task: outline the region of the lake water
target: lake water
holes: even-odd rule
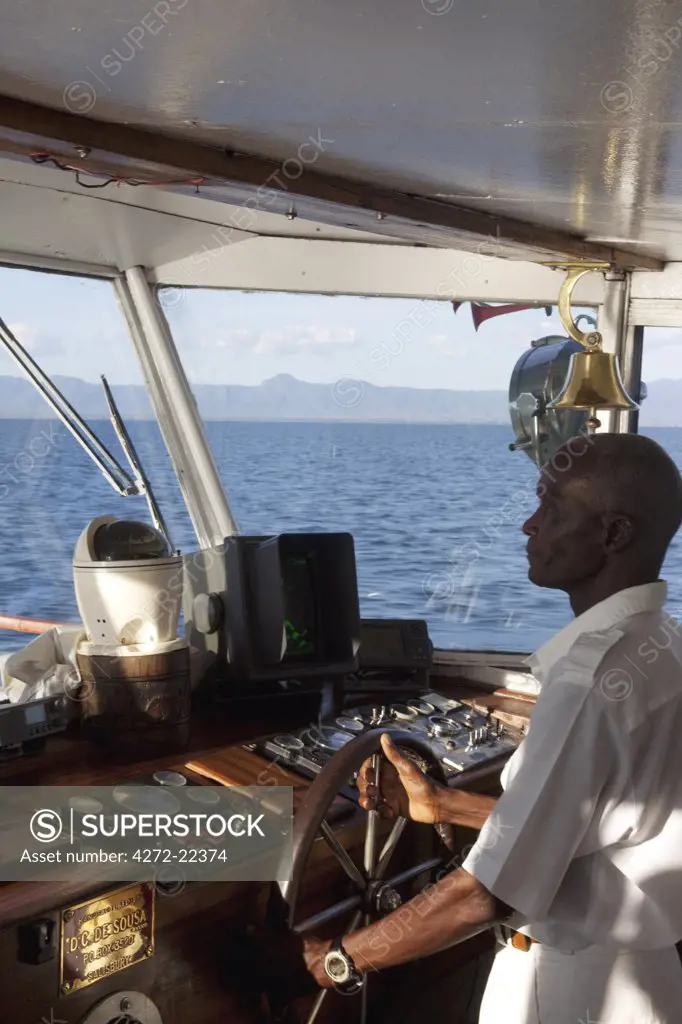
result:
[[[513,432],[502,426],[222,422],[207,424],[207,432],[241,532],[257,534],[317,530],[351,531],[355,539],[362,613],[368,617],[426,617],[436,647],[530,651],[568,621],[571,614],[565,596],[533,587],[526,578],[525,541],[519,527],[535,506],[536,469],[525,455],[507,451]],[[0,612],[66,620],[77,618],[70,565],[77,536],[92,518],[99,515],[148,519],[144,499],[119,497],[59,421],[0,421],[0,551]],[[176,544],[185,554],[197,548],[192,529],[156,423],[131,422],[130,429]],[[675,612],[682,603],[682,542],[675,542],[665,566]],[[682,466],[682,428],[648,430]],[[92,425],[118,458],[118,445],[108,422]],[[0,650],[16,649],[28,638],[0,632]]]

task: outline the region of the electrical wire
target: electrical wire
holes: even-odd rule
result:
[[[64,163],[52,154],[45,152],[29,154],[31,161],[38,165],[49,164],[60,170],[74,174],[76,183],[84,189],[102,189],[111,184],[124,184],[134,187],[140,187],[147,186],[156,187],[174,185],[193,185],[198,186],[206,182],[206,177],[183,178],[177,179],[159,179],[145,180],[127,177],[123,175],[109,175],[104,181],[97,183],[89,183],[82,180],[81,175],[86,174],[95,177],[102,176],[102,172],[95,171],[85,167]]]

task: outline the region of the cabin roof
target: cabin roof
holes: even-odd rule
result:
[[[24,0],[4,11],[0,49],[0,152],[27,165],[38,153],[56,154],[61,161],[179,184],[158,186],[166,198],[126,201],[127,206],[172,202],[172,194],[193,197],[196,219],[215,220],[205,203],[241,206],[250,195],[274,193],[255,233],[403,242],[470,249],[477,237],[497,255],[548,262],[560,255],[657,270],[657,260],[682,261],[682,62],[682,4],[633,0],[485,3],[475,0],[321,0],[303,5],[289,0],[99,0],[64,0],[57,5]],[[65,193],[74,194],[73,174],[53,167],[29,168],[61,177]],[[269,176],[284,165],[291,173],[281,190]],[[91,196],[113,202],[114,185]]]

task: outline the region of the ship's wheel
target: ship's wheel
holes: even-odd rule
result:
[[[391,870],[397,848],[408,823],[404,817],[394,821],[385,837],[379,835],[387,830],[387,822],[375,811],[358,811],[364,818],[364,835],[362,864],[357,863],[343,846],[328,819],[332,805],[339,794],[355,776],[365,761],[372,757],[376,774],[381,771],[380,736],[388,730],[396,746],[409,756],[413,756],[424,770],[438,782],[446,782],[442,770],[427,744],[408,732],[381,728],[364,733],[342,747],[316,777],[294,819],[293,830],[293,861],[290,881],[279,884],[286,905],[289,929],[302,936],[316,934],[331,922],[338,921],[338,935],[370,923],[397,909],[402,901],[400,890],[421,876],[426,883],[440,866],[454,854],[454,830],[449,826],[410,826],[411,829],[430,829],[433,837],[431,856],[418,855],[396,873]],[[300,911],[305,877],[315,842],[321,838],[329,847],[346,877],[346,893],[325,909],[303,918]],[[358,997],[361,1001],[361,1024],[367,1023],[370,976]],[[329,991],[324,989],[318,993],[306,1024],[313,1024]]]

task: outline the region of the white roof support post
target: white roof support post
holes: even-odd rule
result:
[[[621,374],[626,391],[635,402],[640,403],[642,362],[644,335],[644,327],[640,325],[630,325],[626,326],[622,336],[621,344],[618,351],[618,358]],[[620,432],[626,432],[637,433],[639,423],[639,410],[625,411],[616,412],[617,425],[614,429]]]
[[[640,398],[643,336],[643,328],[632,324],[629,316],[632,303],[631,297],[633,286],[632,274],[615,272],[605,274],[605,302],[600,312],[599,327],[602,331],[602,320],[607,332],[603,333],[605,351],[612,351],[616,354],[625,390],[638,403]],[[613,432],[638,432],[639,410],[632,411],[610,411]]]
[[[604,301],[598,312],[598,329],[602,336],[603,351],[617,354],[626,390],[633,395],[639,394],[639,378],[635,381],[633,377],[637,369],[635,363],[628,363],[625,358],[626,348],[629,352],[627,318],[630,289],[630,275],[624,272],[605,272],[604,279]],[[600,410],[598,415],[601,421],[600,432],[626,432],[636,429],[636,424],[631,426],[626,415],[614,410]],[[628,379],[628,366],[631,374]]]
[[[148,282],[143,268],[138,266],[125,271],[115,282],[117,297],[128,325],[154,411],[177,477],[200,547],[204,548],[221,543],[225,537],[238,533],[238,529],[208,443],[194,397],[181,362],[167,321]]]

